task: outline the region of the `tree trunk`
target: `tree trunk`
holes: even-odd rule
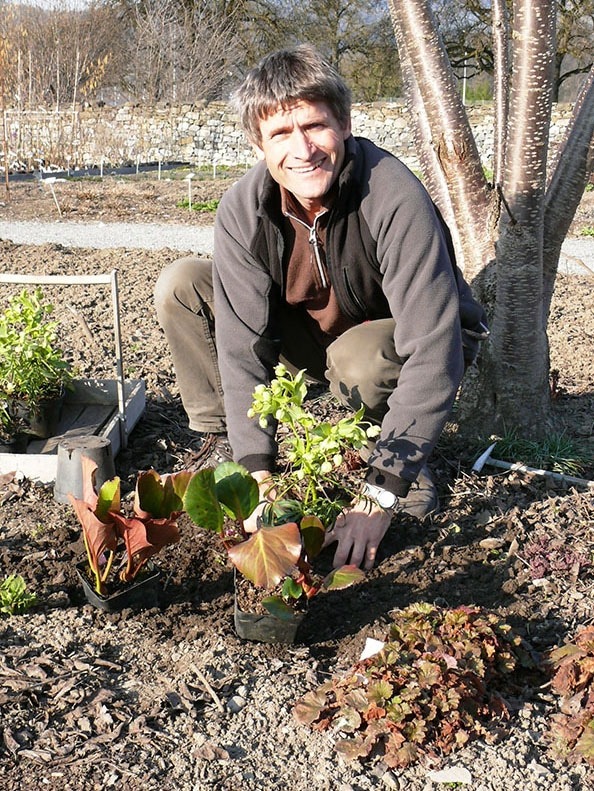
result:
[[[453,229],[457,254],[466,276],[491,316],[491,341],[484,347],[479,368],[466,377],[474,398],[462,400],[463,414],[471,414],[484,433],[515,427],[525,435],[546,432],[550,412],[548,343],[546,333],[549,307],[561,244],[576,210],[592,166],[591,144],[594,127],[594,89],[591,76],[576,106],[565,143],[553,168],[547,190],[548,133],[554,84],[555,26],[555,0],[514,0],[510,22],[505,0],[493,0],[493,19],[495,64],[494,191],[489,194],[465,111],[427,0],[388,0],[416,126],[419,153],[430,191]]]

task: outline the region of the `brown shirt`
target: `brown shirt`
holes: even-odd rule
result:
[[[294,240],[286,270],[286,302],[293,306],[301,306],[310,317],[322,344],[326,346],[346,330],[353,326],[353,322],[343,315],[339,307],[336,296],[328,275],[325,251],[326,230],[329,213],[328,209],[323,210],[316,216],[313,226],[298,203],[288,191],[282,190],[283,196],[282,208],[287,222],[294,232]]]

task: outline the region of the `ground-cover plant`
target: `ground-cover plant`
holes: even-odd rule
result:
[[[150,558],[166,546],[179,540],[178,519],[183,510],[183,496],[193,473],[184,471],[162,477],[152,469],[138,474],[132,507],[127,510],[122,503],[120,493],[120,479],[116,477],[107,481],[96,491],[95,482],[96,462],[82,456],[83,492],[82,500],[69,495],[69,499],[81,524],[90,575],[94,579],[96,592],[101,595],[107,595],[110,575],[124,584],[134,580]]]
[[[10,615],[23,613],[36,604],[38,600],[36,594],[27,591],[25,580],[19,575],[9,575],[0,582],[0,613],[4,613]]]
[[[308,390],[303,369],[293,376],[282,363],[275,367],[275,377],[268,386],[262,384],[256,387],[248,416],[256,418],[266,428],[271,420],[278,424],[280,456],[287,458],[287,466],[272,477],[278,502],[273,506],[268,520],[275,521],[275,509],[318,516],[326,528],[330,526],[343,508],[350,502],[355,492],[345,490],[344,478],[339,475],[347,451],[358,451],[367,446],[369,439],[378,435],[381,428],[364,421],[364,408],[334,423],[320,420],[304,406]]]
[[[206,468],[195,473],[188,484],[184,497],[184,508],[196,526],[218,534],[231,562],[242,575],[257,587],[269,592],[281,587],[274,595],[265,595],[260,603],[267,611],[282,619],[292,617],[295,605],[298,601],[311,598],[322,590],[334,590],[344,588],[363,578],[363,572],[353,566],[344,566],[323,577],[314,573],[310,560],[322,549],[324,529],[319,517],[290,513],[280,507],[275,513],[276,523],[265,523],[252,535],[245,531],[244,522],[252,514],[259,502],[259,490],[257,482],[245,468],[233,462],[224,462],[215,468]]]
[[[581,571],[592,567],[592,556],[573,547],[565,540],[548,535],[541,535],[537,534],[528,541],[520,554],[523,560],[527,563],[532,579],[538,579],[553,576],[568,579],[577,579]]]
[[[10,299],[8,305],[0,317],[0,432],[6,439],[18,432],[27,430],[27,419],[23,415],[23,405],[33,413],[38,412],[40,403],[59,397],[72,382],[72,372],[70,366],[58,344],[57,335],[58,322],[50,317],[55,307],[45,300],[42,290],[38,288],[32,293],[24,290]]]
[[[425,755],[446,754],[477,737],[494,738],[494,727],[509,717],[509,712],[499,691],[520,665],[532,665],[530,655],[510,627],[493,614],[469,607],[447,609],[420,602],[392,613],[393,622],[383,648],[376,654],[357,663],[347,672],[337,676],[305,695],[295,706],[294,715],[297,721],[318,730],[331,730],[336,737],[336,748],[347,760],[364,759],[379,755],[389,767],[405,767]]]
[[[572,641],[551,651],[548,657],[548,663],[552,673],[551,688],[560,698],[560,712],[553,715],[549,735],[551,750],[556,757],[572,762],[584,761],[594,767],[594,626],[586,626],[579,630]]]
[[[188,198],[184,198],[178,202],[177,206],[180,208],[189,208],[193,211],[215,213],[218,207],[220,201],[217,199],[212,199],[205,201],[192,201],[191,206]]]

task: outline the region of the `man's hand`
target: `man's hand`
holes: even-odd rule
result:
[[[339,515],[333,528],[327,531],[324,546],[338,542],[334,560],[334,567],[338,568],[348,563],[361,567],[368,571],[373,567],[376,557],[378,547],[391,522],[391,512],[385,510],[376,504],[367,499],[355,500],[351,508]]]
[[[263,511],[267,504],[275,499],[276,493],[273,484],[271,472],[263,470],[251,473],[258,483],[260,496],[260,502],[249,517],[244,522],[244,528],[247,533],[255,533],[260,526],[260,519]]]

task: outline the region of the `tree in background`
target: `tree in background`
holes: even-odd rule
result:
[[[3,29],[3,35],[10,43],[14,55],[6,67],[6,78],[11,86],[10,99],[11,105],[21,110],[42,107],[62,109],[78,101],[93,98],[98,87],[113,81],[121,66],[122,43],[118,36],[117,14],[108,5],[94,2],[84,8],[72,5],[66,0],[57,0],[52,8],[5,4],[0,7],[0,23]]]
[[[174,103],[219,98],[222,87],[229,78],[230,71],[238,56],[239,42],[236,32],[235,4],[202,0],[187,3],[182,0],[143,0],[130,7],[129,64],[127,71],[122,75],[122,82],[127,93],[136,99],[149,103],[167,101]]]
[[[481,74],[493,75],[494,61],[491,0],[434,0],[433,9],[450,60],[458,76],[466,69],[468,78]],[[594,61],[594,0],[555,0],[557,24],[553,79],[553,101],[558,101],[561,87],[570,79],[589,71]],[[513,3],[509,0],[506,5],[509,12]]]
[[[336,67],[346,79],[356,101],[372,101],[387,97],[400,96],[401,86],[398,56],[394,34],[385,0],[361,0],[355,3],[345,0],[314,0],[305,4],[297,0],[281,0],[273,3],[278,16],[285,21],[283,30],[285,37],[279,40],[281,46],[304,42],[313,44],[332,65]]]
[[[547,430],[550,413],[549,362],[546,330],[561,246],[593,168],[592,143],[594,128],[594,73],[592,69],[582,87],[564,143],[554,157],[548,147],[554,75],[556,3],[552,0],[513,0],[510,16],[505,0],[492,0],[495,110],[493,179],[487,180],[448,56],[428,0],[388,0],[394,26],[415,127],[416,144],[429,189],[451,228],[459,262],[491,315],[491,338],[483,352],[471,410],[483,431],[516,428],[539,435]]]

